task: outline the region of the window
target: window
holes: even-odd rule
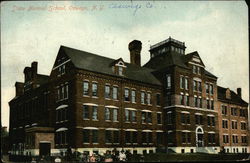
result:
[[[156,94],[156,105],[159,106],[160,106],[160,94]]]
[[[184,89],[185,85],[185,77],[184,76],[180,76],[180,88],[183,89]]]
[[[197,81],[194,80],[193,83],[193,90],[196,91],[197,91]]]
[[[209,101],[211,102],[211,108],[209,109],[214,110],[214,101],[213,100]]]
[[[113,87],[113,99],[116,100],[118,99],[118,88],[117,87]]]
[[[205,84],[206,90],[207,95],[209,92],[209,84],[207,83]]]
[[[125,109],[125,121],[128,122],[130,121],[129,110]]]
[[[210,94],[213,94],[213,85],[211,83],[210,88]]]
[[[241,142],[243,143],[247,143],[247,136],[241,136]]]
[[[90,118],[89,111],[89,106],[87,105],[83,105],[83,119],[89,119]]]
[[[172,124],[172,113],[170,112],[168,113],[167,114],[167,124]]]
[[[98,130],[92,130],[92,143],[98,143]]]
[[[142,123],[146,123],[146,112],[142,112]]]
[[[199,108],[202,108],[202,98],[198,98],[198,104]]]
[[[115,130],[106,130],[105,133],[105,143],[110,144],[114,144],[115,142],[115,144],[119,143],[119,131]]]
[[[226,120],[222,120],[222,128],[226,128],[227,130],[228,126],[228,121]]]
[[[141,104],[145,104],[145,92],[141,92]]]
[[[202,115],[195,115],[195,120],[196,124],[202,125],[203,123],[203,119]]]
[[[222,105],[221,107],[222,109],[222,113],[223,115],[227,115],[227,106]]]
[[[137,121],[136,116],[136,111],[132,110],[134,111],[131,111],[131,118],[132,122],[136,122]]]
[[[98,88],[97,83],[93,83],[92,86],[92,96],[96,96],[95,97],[97,96],[97,92]]]
[[[113,121],[118,121],[118,109],[113,109]]]
[[[183,105],[184,105],[184,95],[181,95],[180,98],[180,104]]]
[[[182,143],[191,143],[191,133],[189,132],[182,132]]]
[[[98,143],[98,130],[96,130],[84,129],[83,132],[83,143]]]
[[[189,106],[189,96],[187,95],[186,94],[185,99],[186,105]]]
[[[156,134],[157,138],[157,144],[163,144],[163,132],[157,132],[157,136]]]
[[[152,132],[142,132],[142,143],[147,144],[152,143]]]
[[[232,127],[231,125],[232,129],[237,129],[237,121],[232,121]]]
[[[90,141],[90,130],[86,129],[84,129],[83,132],[83,143],[89,143]]]
[[[185,78],[185,89],[188,90],[188,78]]]
[[[62,122],[68,120],[68,116],[67,118],[68,112],[68,108],[66,107],[64,108],[63,108],[56,110],[56,122],[59,123],[57,122]]]
[[[215,134],[213,133],[208,133],[208,143],[210,143],[214,144],[215,142]]]
[[[234,144],[238,143],[238,136],[234,135],[232,135],[232,139]]]
[[[197,66],[193,65],[193,73],[196,74],[197,70],[196,72],[196,67]]]
[[[166,76],[167,84],[166,82],[166,87],[167,89],[171,88],[171,76],[172,75],[168,74]]]
[[[245,109],[240,109],[240,116],[243,117],[248,117],[246,116],[247,114],[247,110]]]
[[[105,133],[105,143],[112,143],[112,131],[110,130],[106,130]]]
[[[152,123],[152,113],[150,112],[144,112],[143,110],[142,115],[142,123]]]
[[[83,95],[84,95],[88,96],[89,94],[89,82],[85,81],[83,83]]]
[[[162,124],[162,114],[161,113],[157,113],[157,124]]]
[[[229,136],[227,135],[223,135],[223,142],[224,144],[229,143]]]
[[[110,99],[110,86],[109,85],[105,85],[105,98]]]
[[[208,126],[215,126],[215,117],[208,116],[207,118]]]
[[[207,109],[210,109],[210,100],[206,100],[207,102]]]
[[[55,134],[57,142],[59,144],[67,144],[68,140],[67,142],[67,131],[62,131],[60,132],[56,132],[56,136]]]
[[[186,113],[181,113],[181,123],[184,124],[190,124],[190,114]]]
[[[201,68],[199,67],[197,67],[197,73],[200,74],[201,74]]]
[[[61,65],[63,66],[58,67],[58,76],[65,74],[65,65]]]
[[[151,102],[151,94],[149,93],[147,93],[147,104],[149,104],[150,106]]]
[[[133,131],[126,131],[125,134],[125,142],[128,143],[137,143],[137,132]]]
[[[126,101],[130,101],[129,96],[129,89],[127,88],[125,88],[124,97],[125,102]]]
[[[111,120],[110,109],[111,108],[105,108],[105,120]]]
[[[120,76],[123,75],[123,68],[120,66],[118,66],[118,73]]]
[[[198,107],[198,97],[194,97],[195,108],[196,107]]]
[[[57,91],[57,101],[60,100],[67,99],[68,97],[68,85],[66,84],[67,85],[58,86]]]
[[[92,120],[98,120],[98,117],[97,106],[92,106]]]
[[[172,95],[168,94],[166,96],[166,106],[171,106],[171,96]]]
[[[132,89],[131,94],[132,100],[131,98],[133,104],[134,103],[136,102],[136,93],[134,89],[133,91]]]
[[[148,123],[152,123],[152,113],[151,112],[147,112],[147,114],[148,122],[147,120]]]
[[[241,122],[241,130],[246,130],[246,123],[245,122]]]
[[[115,143],[119,143],[119,131],[113,131],[113,142]]]
[[[202,89],[201,82],[197,82],[198,86],[198,91],[201,92],[202,92]]]
[[[231,108],[231,115],[236,116],[237,116],[237,108]]]

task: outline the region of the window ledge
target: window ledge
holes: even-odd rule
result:
[[[94,96],[92,96],[92,98],[96,98],[96,99],[100,97]]]
[[[88,95],[83,95],[83,97],[91,97]]]

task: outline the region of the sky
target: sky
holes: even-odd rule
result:
[[[248,50],[248,19],[247,6],[244,1],[144,1],[127,1],[123,2],[113,1],[107,1],[103,2],[97,1],[36,1],[24,1],[16,2],[6,1],[1,3],[1,106],[2,126],[9,126],[9,108],[8,103],[15,95],[15,89],[14,85],[16,81],[23,82],[24,76],[23,71],[26,66],[30,66],[32,61],[38,61],[38,73],[49,75],[60,47],[62,45],[86,51],[100,55],[116,59],[122,57],[124,61],[129,62],[129,58],[128,43],[135,39],[142,41],[141,57],[143,66],[150,58],[149,51],[150,46],[166,39],[170,36],[180,41],[185,42],[186,47],[186,53],[197,51],[205,64],[206,69],[218,77],[218,85],[229,88],[235,92],[238,87],[242,87],[242,96],[245,101],[249,102],[249,70],[248,63],[249,59]]]

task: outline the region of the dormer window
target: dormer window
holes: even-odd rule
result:
[[[124,62],[121,58],[117,60],[112,63],[113,72],[118,75],[121,76],[125,75],[124,74],[124,71],[126,67]]]
[[[118,67],[118,75],[122,76],[123,74],[123,67],[119,66]]]

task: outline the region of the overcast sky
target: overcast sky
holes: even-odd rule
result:
[[[235,91],[237,87],[242,87],[243,100],[249,101],[248,40],[248,23],[247,6],[244,1],[223,1],[219,2],[215,1],[179,1],[175,2],[171,1],[153,1],[133,2],[129,1],[123,2],[110,1],[102,2],[97,1],[93,2],[79,1],[75,2],[57,1],[51,2],[47,1],[31,2],[1,2],[1,94],[2,122],[3,126],[8,126],[9,108],[8,103],[15,95],[15,89],[14,85],[16,81],[24,82],[24,78],[23,71],[25,66],[30,66],[32,61],[38,61],[38,73],[49,75],[56,57],[60,45],[63,45],[116,59],[122,57],[124,61],[129,62],[129,58],[128,43],[136,38],[142,42],[142,51],[141,56],[143,65],[149,60],[149,46],[166,39],[170,36],[175,39],[185,42],[187,48],[186,53],[197,51],[201,57],[206,67],[206,69],[218,77],[218,85],[229,88]]]

